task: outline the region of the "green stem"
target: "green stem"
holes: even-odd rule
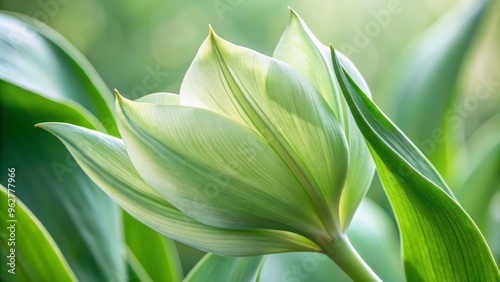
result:
[[[330,245],[323,248],[323,250],[327,256],[337,264],[349,277],[355,281],[382,281],[375,273],[365,262],[359,255],[353,247],[347,237],[340,238],[342,239],[332,241]]]

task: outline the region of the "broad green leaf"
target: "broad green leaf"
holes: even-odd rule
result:
[[[234,281],[243,282],[252,282],[257,281],[257,273],[262,261],[262,256],[242,257],[235,258],[233,257],[222,257],[211,254],[207,254],[190,272],[184,281],[185,282],[203,282],[207,281],[230,282]]]
[[[465,1],[447,14],[414,42],[402,56],[395,68],[391,90],[394,101],[394,121],[431,159],[440,168],[444,169],[446,158],[439,155],[445,151],[438,152],[444,142],[437,142],[433,139],[444,131],[444,122],[449,119],[446,113],[448,108],[455,99],[454,90],[465,58],[468,53],[489,3],[494,1],[482,0],[478,1]]]
[[[45,123],[37,125],[49,131],[61,139],[90,178],[95,182],[125,210],[140,221],[161,233],[178,241],[206,251],[224,255],[253,255],[267,253],[294,251],[318,251],[318,247],[305,238],[288,232],[267,230],[234,230],[217,228],[202,224],[188,217],[165,200],[146,183],[137,172],[129,158],[121,140],[99,132],[67,124],[53,123]]]
[[[342,124],[347,137],[349,153],[349,163],[346,182],[343,188],[340,203],[340,217],[342,229],[346,231],[354,213],[369,188],[374,173],[375,167],[367,146],[361,133],[357,127],[348,107],[341,93],[333,71],[332,61],[329,49],[318,40],[295,11],[290,10],[290,22],[275,51],[273,57],[291,65],[308,79],[316,88],[337,115]],[[350,73],[354,74],[355,79],[358,85],[362,85],[365,93],[370,93],[365,81],[351,62],[344,56],[338,53],[343,59],[345,65],[349,67]]]
[[[125,264],[121,253],[123,242],[120,223],[120,214],[113,202],[88,179],[61,144],[54,143],[54,138],[41,130],[34,128],[35,123],[50,120],[57,120],[75,124],[90,128],[100,128],[100,124],[78,105],[70,101],[65,102],[52,100],[7,82],[0,79],[0,130],[2,138],[1,171],[7,171],[7,167],[15,167],[17,172],[16,181],[19,187],[17,195],[42,223],[53,238],[78,279],[84,281],[105,281],[114,279],[121,280],[125,277]],[[7,182],[7,174],[1,174],[0,181],[4,186]]]
[[[171,281],[169,282],[182,281],[183,273],[176,247],[174,242],[170,239],[165,237],[149,227],[140,222],[128,214],[124,213],[124,229],[126,242],[129,252],[132,256],[147,274],[152,281]]]
[[[500,114],[497,115],[489,119],[471,135],[458,151],[450,170],[450,174],[454,179],[455,187],[454,191],[459,201],[463,207],[480,228],[485,232],[488,219],[488,210],[484,205],[490,201],[498,188],[496,186],[499,179],[500,137]]]
[[[408,280],[441,281],[500,281],[500,274],[486,243],[478,228],[466,213],[451,196],[451,193],[432,166],[411,142],[380,110],[363,92],[340,64],[332,47],[334,69],[343,93],[360,129],[367,141],[385,190],[393,208],[401,234],[406,275]]]
[[[0,219],[2,222],[2,230],[0,238],[0,253],[2,256],[2,262],[0,277],[2,281],[77,281],[76,278],[55,242],[42,224],[36,217],[16,196],[17,191],[24,188],[15,182],[11,182],[8,189],[0,184],[0,201],[3,209],[0,213]],[[11,214],[10,208],[14,209]],[[9,172],[6,168],[5,173]]]
[[[112,96],[109,90],[88,61],[79,52],[57,33],[42,23],[32,18],[12,13],[0,13],[0,67],[0,79],[56,101],[73,101],[79,104],[96,116],[110,134],[116,135],[118,133],[112,112]]]
[[[43,224],[56,242],[78,279],[85,281],[124,280],[125,266],[121,252],[122,244],[120,220],[120,214],[110,199],[88,180],[62,145],[56,144],[51,136],[33,127],[35,123],[51,120],[58,120],[101,130],[105,129],[98,120],[103,122],[111,133],[117,133],[110,107],[110,97],[109,92],[85,59],[63,39],[48,27],[32,19],[19,15],[0,13],[0,86],[1,130],[2,142],[1,170],[5,170],[10,166],[16,167],[19,172],[20,189],[18,195]],[[6,183],[5,175],[1,175],[1,183]]]
[[[362,202],[353,219],[348,235],[353,245],[367,263],[380,277],[384,281],[403,281],[403,268],[398,248],[397,231],[392,220],[383,209],[373,202],[367,199]],[[262,282],[285,281],[313,281],[317,282],[326,281],[352,281],[341,269],[326,256],[320,253],[287,253],[285,254],[266,255],[261,268],[258,281]]]
[[[341,126],[334,113],[321,95],[307,79],[287,64],[245,48],[234,45],[221,39],[210,30],[210,34],[199,50],[182,83],[180,97],[180,105],[200,107],[219,113],[247,126],[262,136],[291,170],[311,199],[327,230],[331,234],[340,232],[338,209],[341,190],[346,177],[348,160],[346,142]]]
[[[232,229],[275,229],[289,231],[312,238],[325,233],[320,218],[308,196],[291,171],[268,143],[264,139],[247,127],[216,113],[202,109],[168,105],[151,104],[130,101],[118,96],[117,115],[118,126],[131,160],[141,176],[153,188],[175,206],[189,216],[203,223],[213,226]]]

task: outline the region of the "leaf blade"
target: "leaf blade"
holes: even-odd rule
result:
[[[143,267],[151,281],[166,281],[175,282],[182,281],[183,273],[178,253],[173,240],[165,237],[149,227],[145,225],[127,213],[123,213],[124,221],[125,240],[130,252]]]
[[[486,243],[479,230],[467,214],[450,195],[445,183],[435,178],[435,170],[418,150],[360,89],[339,62],[332,46],[332,54],[335,71],[343,92],[356,120],[368,143],[385,189],[395,213],[402,236],[404,260],[407,279],[424,280],[500,280],[500,274]],[[415,160],[420,160],[422,164],[417,164]]]
[[[86,178],[85,174],[80,170],[62,145],[54,143],[53,137],[33,127],[36,123],[48,120],[60,120],[91,128],[100,128],[98,121],[89,117],[89,112],[81,111],[82,107],[70,101],[55,101],[7,82],[0,79],[0,111],[1,135],[6,137],[1,140],[2,151],[1,158],[2,171],[10,166],[18,168],[18,185],[23,188],[18,190],[18,197],[24,202],[43,224],[55,241],[78,278],[84,280],[97,280],[120,279],[125,276],[125,265],[120,253],[122,240],[120,236],[119,213],[112,201]],[[0,175],[1,183],[7,183],[6,175]],[[107,262],[106,268],[102,262]]]
[[[78,281],[61,252],[52,238],[40,221],[36,217],[19,199],[15,197],[15,192],[11,195],[3,185],[0,185],[0,201],[8,204],[10,208],[11,202],[15,210],[13,218],[9,218],[7,208],[0,213],[0,219],[7,224],[7,228],[13,224],[15,228],[8,233],[14,234],[14,242],[6,239],[11,236],[0,236],[0,246],[5,257],[12,255],[10,250],[14,249],[15,262],[13,262],[15,274],[10,274],[3,265],[1,277],[6,280],[13,281]],[[13,219],[17,221],[13,223],[8,222]],[[7,257],[7,266],[11,260]],[[29,234],[30,236],[22,236],[22,234]],[[45,261],[50,261],[51,263],[47,265]]]
[[[0,13],[0,28],[5,36],[0,37],[0,49],[2,53],[0,60],[0,78],[10,83],[39,94],[53,100],[62,101],[72,100],[81,105],[98,118],[108,132],[115,135],[118,133],[112,111],[112,95],[107,87],[87,60],[61,36],[44,24],[34,19],[16,13]]]

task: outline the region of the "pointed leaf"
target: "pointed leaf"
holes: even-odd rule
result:
[[[307,192],[319,214],[324,217],[323,223],[330,234],[340,230],[338,219],[338,204],[347,169],[347,154],[346,141],[340,125],[335,115],[329,108],[327,103],[316,90],[303,76],[286,64],[248,49],[234,45],[219,38],[212,31],[201,47],[181,86],[181,105],[195,106],[209,109],[227,116],[232,119],[248,126],[263,136],[290,168]]]
[[[207,254],[190,272],[184,281],[185,282],[197,282],[212,281],[227,282],[231,281],[248,282],[258,281],[256,279],[257,273],[262,261],[262,256],[242,257],[235,258],[233,257],[222,257],[211,254]]]
[[[360,129],[367,141],[373,156],[381,179],[396,216],[402,238],[404,259],[407,280],[452,281],[500,281],[500,273],[482,235],[476,225],[452,197],[451,193],[429,162],[411,142],[380,110],[363,92],[340,64],[332,47],[332,53],[334,68],[344,95]]]
[[[81,107],[73,102],[58,102],[21,88],[0,79],[0,89],[1,157],[1,170],[6,172],[8,167],[15,167],[18,172],[16,181],[21,189],[17,190],[17,195],[43,224],[59,247],[78,279],[85,281],[107,281],[113,279],[123,279],[125,275],[125,264],[121,252],[123,243],[120,214],[113,202],[96,186],[92,183],[78,167],[62,144],[54,143],[54,138],[47,133],[33,127],[36,123],[49,120],[59,120],[91,128],[101,128],[95,118],[89,118],[88,112],[80,111]],[[1,174],[0,183],[7,183],[7,174]]]
[[[481,21],[489,3],[495,1],[482,0],[480,1],[464,2],[446,15],[415,41],[403,55],[395,69],[393,85],[391,91],[395,100],[394,121],[408,136],[412,140],[440,166],[445,165],[445,159],[439,159],[437,150],[430,150],[424,147],[425,141],[432,138],[437,130],[441,130],[447,109],[455,99],[454,90],[465,58],[477,33]],[[425,114],[422,114],[422,109],[425,109]]]
[[[142,222],[161,233],[176,240],[203,250],[223,255],[252,255],[277,252],[317,250],[319,248],[303,237],[286,232],[266,230],[238,230],[222,229],[208,226],[191,219],[173,206],[152,189],[138,174],[128,156],[123,142],[119,139],[98,132],[67,124],[51,123],[45,123],[38,126],[48,130],[62,140],[79,164],[94,182],[95,182],[123,208],[133,216]]]
[[[349,162],[346,182],[343,189],[340,204],[340,218],[343,231],[347,230],[353,215],[368,189],[375,170],[374,164],[363,137],[356,125],[351,113],[341,93],[333,71],[332,61],[329,49],[318,40],[303,21],[292,9],[290,15],[290,22],[275,51],[273,57],[291,65],[307,78],[321,94],[342,122],[347,137],[349,152]],[[349,67],[351,73],[355,74],[355,79],[358,84],[364,86],[365,93],[370,93],[366,83],[353,64],[344,56],[339,53],[343,60],[345,66]]]
[[[3,223],[2,228],[2,233],[0,237],[0,253],[2,256],[2,264],[0,276],[2,281],[77,281],[73,273],[64,257],[54,241],[42,224],[35,216],[15,195],[22,187],[12,182],[8,189],[0,184],[0,200],[4,209],[0,213],[0,219]],[[13,211],[9,211],[12,207]],[[8,265],[12,262],[12,266]]]

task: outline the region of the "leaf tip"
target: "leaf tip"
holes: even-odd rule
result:
[[[215,48],[216,50],[220,50],[220,48],[224,46],[225,40],[224,40],[219,36],[216,34],[212,26],[209,23],[209,34],[207,40],[211,46]]]
[[[38,123],[34,125],[35,128],[39,128],[43,129],[47,131],[49,131],[49,128],[51,124],[55,124],[55,122],[40,122],[42,123]]]
[[[116,88],[115,87],[114,92],[116,98],[116,102],[117,106],[119,106],[121,108],[125,102],[126,103],[129,100],[127,99],[120,94]]]
[[[333,47],[333,44],[330,43],[329,45],[330,53],[331,51],[333,55],[335,51],[334,45]]]
[[[301,19],[297,12],[292,8],[289,5],[288,7],[290,15],[289,20],[290,23],[296,22],[300,23],[301,21]]]
[[[59,138],[60,138],[60,135],[58,133],[58,129],[62,126],[66,125],[65,123],[55,122],[44,122],[35,124],[36,129],[37,128],[40,128],[46,131]]]
[[[211,24],[209,24],[209,38],[213,40],[212,41],[216,40],[220,38],[215,32]]]

